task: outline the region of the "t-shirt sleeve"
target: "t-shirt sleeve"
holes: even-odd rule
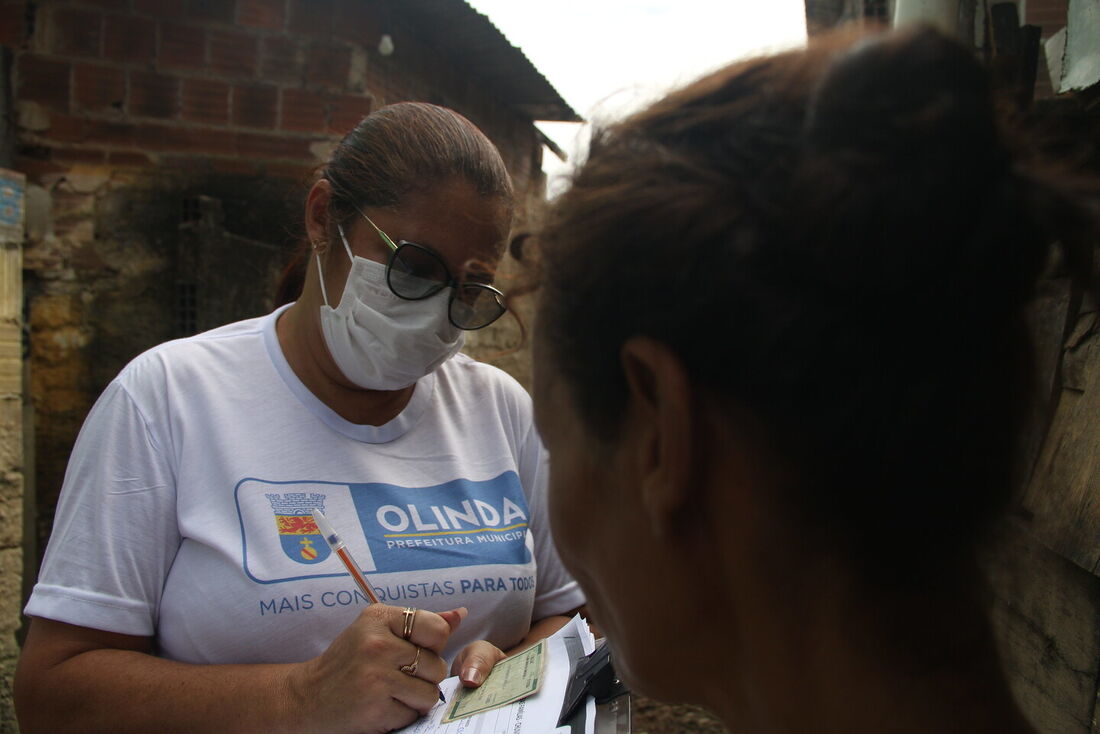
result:
[[[85,627],[138,636],[154,635],[157,610],[164,583],[180,543],[175,502],[174,474],[165,451],[143,413],[127,389],[116,378],[100,396],[81,429],[67,467],[53,528],[38,579],[24,613]]]
[[[537,432],[532,425],[521,448],[520,467],[521,481],[528,490],[528,505],[531,513],[530,524],[533,535],[537,568],[536,591],[532,616],[534,620],[568,612],[584,604],[585,600],[582,590],[563,565],[551,536],[547,503],[548,481],[548,455]]]

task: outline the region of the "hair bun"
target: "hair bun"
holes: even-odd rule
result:
[[[809,101],[807,112],[807,140],[820,151],[860,150],[879,155],[886,151],[910,151],[914,160],[932,150],[937,158],[966,154],[970,156],[994,142],[996,126],[986,71],[969,50],[930,27],[919,27],[909,31],[873,37],[859,42],[835,60],[820,80]]]
[[[1001,225],[1017,227],[1017,194],[1010,180],[1011,156],[1000,134],[986,70],[968,49],[929,27],[865,39],[835,58],[807,99],[804,152],[791,188],[792,204],[811,214],[789,224],[806,257],[805,281],[828,288],[876,297],[901,295],[915,314],[946,306],[943,292],[969,291],[979,304],[987,297],[1003,304],[1004,278],[991,277],[990,264],[1021,263],[1022,270],[1031,271],[1034,257],[1006,251],[1016,246]],[[1013,283],[1032,276],[1032,272],[1004,273]]]

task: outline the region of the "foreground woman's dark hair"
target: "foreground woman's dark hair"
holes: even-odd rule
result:
[[[964,555],[1011,494],[1016,449],[1033,384],[1031,344],[1023,313],[1057,240],[1067,266],[1080,276],[1087,272],[1094,215],[1068,180],[1045,174],[1010,146],[998,121],[986,71],[970,51],[934,32],[925,30],[855,42],[841,39],[727,68],[594,135],[587,161],[551,212],[541,236],[544,263],[540,324],[554,369],[564,375],[582,417],[597,437],[612,442],[622,424],[627,386],[619,358],[624,340],[643,334],[666,344],[682,359],[695,384],[751,413],[763,426],[771,447],[798,479],[786,484],[784,502],[808,520],[807,527],[881,583],[936,571]]]

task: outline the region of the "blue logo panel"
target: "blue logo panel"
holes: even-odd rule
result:
[[[516,472],[508,471],[490,480],[476,481],[461,479],[430,487],[410,488],[382,483],[349,484],[351,496],[378,571],[383,573],[496,564],[526,564],[532,559],[526,543],[529,512]]]

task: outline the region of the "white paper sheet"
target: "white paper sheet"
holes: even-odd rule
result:
[[[583,619],[578,615],[548,639],[548,652],[542,685],[538,693],[515,703],[447,724],[440,723],[449,705],[440,701],[427,715],[400,731],[401,734],[555,734],[570,731],[568,727],[558,728],[557,723],[564,699],[570,671],[570,653],[576,651],[578,642],[585,655],[595,650],[595,641]],[[443,680],[440,687],[449,702],[461,684],[457,676]],[[594,700],[588,699],[585,734],[594,733]]]

